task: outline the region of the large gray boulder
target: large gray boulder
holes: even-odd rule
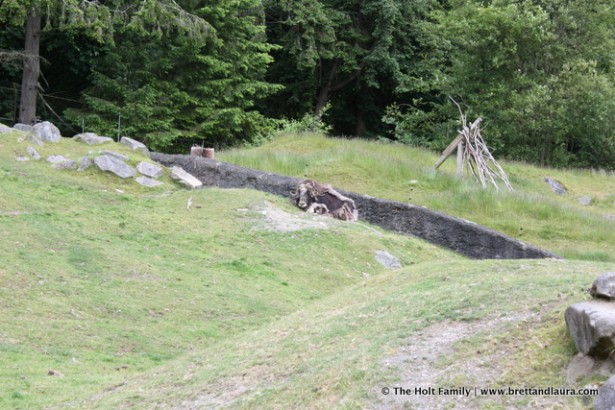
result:
[[[602,298],[611,300],[615,298],[615,272],[607,272],[602,274],[594,281],[590,290],[591,295],[596,298]]]
[[[594,403],[594,410],[611,410],[615,409],[615,376],[612,376],[605,382],[599,390],[598,396]]]
[[[99,136],[94,133],[89,132],[85,133],[76,134],[73,138],[74,140],[83,142],[89,145],[97,145],[105,143],[113,142],[113,138],[103,136]]]
[[[203,185],[201,181],[187,172],[181,168],[174,165],[171,170],[171,178],[177,181],[181,184],[191,189],[195,189],[200,187]]]
[[[137,169],[141,174],[154,179],[159,178],[163,175],[164,172],[162,168],[154,164],[143,161],[137,165]]]
[[[125,145],[132,149],[133,151],[138,150],[139,150],[145,155],[149,156],[149,152],[146,146],[142,143],[138,141],[128,137],[123,137],[120,139],[120,143]]]
[[[594,300],[574,304],[565,310],[565,320],[570,334],[579,352],[601,359],[607,358],[615,349],[615,303],[601,300]]]
[[[100,170],[111,172],[120,177],[125,179],[134,177],[136,173],[136,170],[125,163],[121,160],[113,156],[109,155],[102,155],[94,159],[94,162]]]
[[[12,132],[13,130],[13,129],[5,125],[0,123],[0,133]]]
[[[36,124],[32,129],[33,133],[40,139],[47,142],[54,142],[56,143],[61,141],[61,137],[59,129],[51,123],[47,121]]]
[[[548,177],[544,177],[544,181],[549,185],[553,192],[557,194],[558,195],[564,195],[568,192],[567,191],[563,184],[556,180],[552,178]]]

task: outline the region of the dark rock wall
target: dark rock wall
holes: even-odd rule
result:
[[[551,253],[529,245],[477,224],[421,207],[345,191],[337,189],[339,192],[355,200],[359,213],[359,219],[398,233],[413,235],[472,258],[483,259],[526,259],[559,257]],[[250,169],[218,161],[195,156],[152,153],[150,158],[167,166],[179,166],[202,181],[205,186],[214,186],[224,188],[250,188],[286,197],[290,197],[290,191],[295,189],[300,179]]]

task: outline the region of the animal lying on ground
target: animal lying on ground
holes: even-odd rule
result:
[[[329,185],[324,185],[312,180],[304,180],[299,183],[296,191],[291,192],[292,197],[296,200],[296,205],[300,208],[309,213],[325,215],[329,215],[341,220],[350,221],[358,221],[358,211],[353,200],[339,193]]]

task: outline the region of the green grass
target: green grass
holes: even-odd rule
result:
[[[284,135],[258,148],[230,150],[219,154],[219,159],[247,167],[299,177],[309,177],[347,190],[428,207],[484,225],[531,244],[539,246],[571,259],[615,262],[615,190],[615,174],[597,171],[544,169],[525,164],[503,161],[502,165],[509,177],[516,192],[498,192],[492,188],[484,190],[474,178],[467,176],[460,180],[454,176],[454,160],[449,160],[435,173],[431,168],[438,158],[437,153],[402,145],[360,140],[338,139],[315,135]],[[543,180],[546,175],[563,182],[569,193],[563,197],[555,195]],[[577,199],[585,195],[593,197],[591,206],[581,206]]]
[[[474,322],[535,311],[537,320],[499,329],[496,334],[478,334],[456,345],[452,360],[461,361],[474,357],[476,344],[506,350],[505,373],[484,383],[495,386],[523,380],[525,386],[565,385],[562,369],[574,353],[560,314],[568,304],[587,298],[584,290],[598,273],[612,269],[611,237],[603,229],[586,238],[553,223],[551,236],[567,235],[563,242],[588,261],[472,261],[414,238],[392,234],[362,223],[333,223],[328,230],[314,229],[286,232],[264,230],[264,203],[298,217],[304,216],[285,199],[254,191],[209,189],[185,192],[164,175],[164,186],[152,190],[99,171],[54,170],[46,161],[17,162],[14,157],[25,152],[26,143],[17,141],[21,134],[0,134],[0,408],[14,409],[65,408],[213,408],[224,405],[234,408],[364,408],[380,400],[379,389],[400,382],[395,370],[381,364],[413,340],[417,332],[442,321]],[[299,176],[320,169],[320,179],[352,190],[395,199],[396,183],[418,188],[418,196],[436,198],[438,190],[447,189],[477,207],[486,200],[499,209],[484,206],[480,212],[515,227],[516,218],[509,218],[508,199],[515,199],[528,213],[547,220],[554,208],[561,218],[610,211],[603,199],[590,209],[577,206],[573,200],[554,198],[527,190],[510,196],[481,191],[468,181],[459,186],[455,178],[426,171],[432,158],[424,152],[414,162],[422,174],[405,170],[408,152],[391,145],[357,142],[344,140],[287,137],[257,149],[224,153],[221,158],[246,155],[246,162],[265,158],[296,170],[286,173]],[[43,156],[68,153],[74,160],[97,149],[70,140],[37,148]],[[376,250],[386,250],[400,258],[405,268],[390,271],[373,260]],[[375,185],[374,172],[385,154],[400,167],[389,167],[388,184]],[[111,149],[129,154],[133,165],[145,158],[118,145]],[[573,171],[574,178],[603,179],[611,176]],[[609,196],[595,182],[595,198]],[[324,173],[337,169],[339,181]],[[488,407],[494,403],[485,399],[479,406]],[[548,224],[526,229],[547,230]],[[355,178],[359,168],[364,178]]]
[[[546,319],[547,329],[538,334],[543,324],[528,320],[504,329],[499,335],[481,334],[474,337],[485,355],[492,349],[505,350],[505,373],[493,379],[481,380],[482,387],[514,386],[523,387],[566,386],[561,371],[574,353],[561,316],[562,309],[568,302],[584,298],[580,285],[586,282],[606,266],[583,262],[534,261],[474,261],[460,260],[456,262],[423,263],[398,271],[386,273],[351,286],[314,304],[255,330],[234,336],[181,358],[158,370],[157,374],[133,379],[113,393],[82,405],[108,409],[135,406],[142,408],[161,408],[170,403],[200,403],[207,409],[227,398],[231,408],[259,409],[264,408],[363,408],[371,401],[378,401],[380,388],[421,381],[400,380],[382,364],[383,359],[392,356],[420,330],[440,321],[472,321],[487,317],[493,318],[514,316],[522,312],[539,312],[544,304],[557,313],[557,320]],[[477,354],[473,347],[459,347],[453,360],[460,361]],[[145,395],[141,390],[143,385],[149,386]],[[545,350],[541,341],[553,347]],[[494,296],[494,286],[500,296]],[[485,398],[483,404],[492,403]]]
[[[384,270],[374,262],[373,253],[381,248],[394,252],[408,264],[450,254],[416,240],[383,233],[374,236],[373,229],[360,224],[342,224],[334,230],[310,230],[288,233],[255,230],[258,213],[242,211],[267,200],[288,212],[296,212],[286,200],[253,191],[211,189],[191,192],[177,189],[165,176],[165,186],[151,190],[93,169],[84,172],[54,169],[45,161],[16,162],[13,155],[26,147],[12,135],[2,137],[0,156],[0,216],[0,254],[4,255],[0,269],[0,352],[8,359],[0,372],[0,407],[40,407],[70,400],[77,390],[83,395],[147,370],[191,351],[259,326],[362,280],[364,271],[376,276]],[[75,159],[93,149],[72,141],[38,148],[42,155],[69,153]],[[49,368],[62,373],[63,377],[48,377]],[[132,162],[143,159],[130,152]],[[186,206],[189,197],[194,204],[189,211]]]

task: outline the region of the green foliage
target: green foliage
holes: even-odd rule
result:
[[[322,116],[316,118],[311,112],[306,114],[298,120],[286,119],[280,121],[280,133],[299,134],[307,134],[318,133],[326,135],[332,131],[332,126],[326,124],[323,120]],[[323,110],[324,115],[329,109],[331,105],[327,105]]]
[[[145,32],[139,27],[117,27],[117,44],[108,47],[97,61],[91,79],[93,86],[84,92],[85,109],[67,111],[67,115],[76,125],[85,122],[86,128],[102,133],[110,134],[117,131],[119,114],[122,118],[122,134],[141,140],[154,149],[170,149],[172,144],[177,148],[196,143],[223,146],[235,143],[252,141],[270,132],[273,123],[253,108],[255,101],[276,91],[280,87],[261,81],[271,60],[269,53],[271,47],[262,40],[263,29],[256,1],[248,0],[225,5],[202,7],[197,13],[212,26],[208,37],[201,42],[175,33]]]
[[[462,104],[468,118],[484,117],[487,128],[483,134],[497,154],[547,165],[615,168],[613,149],[615,142],[613,96],[615,92],[615,60],[611,51],[615,45],[615,7],[612,2],[572,2],[559,1],[544,3],[527,0],[513,3],[501,1],[477,2],[455,2],[449,11],[433,14],[437,24],[431,27],[446,40],[439,45],[441,51],[449,54],[448,61],[435,59],[434,68],[446,76],[433,79],[431,96],[412,100],[409,108],[402,105],[390,108],[384,119],[394,127],[395,138],[424,146],[442,148],[456,133],[449,125],[460,113],[446,98],[451,95]]]
[[[279,81],[286,86],[279,98],[267,100],[270,115],[300,118],[308,112],[320,117],[325,104],[332,103],[326,120],[338,134],[372,134],[380,132],[382,128],[380,118],[386,105],[393,101],[395,93],[401,91],[414,78],[421,77],[423,68],[417,55],[416,38],[424,31],[420,22],[437,2],[426,0],[410,2],[398,0],[377,1],[369,0],[339,1],[290,0],[282,2],[267,2],[268,30],[270,41],[282,47],[274,53],[275,61],[270,71],[269,78]]]

